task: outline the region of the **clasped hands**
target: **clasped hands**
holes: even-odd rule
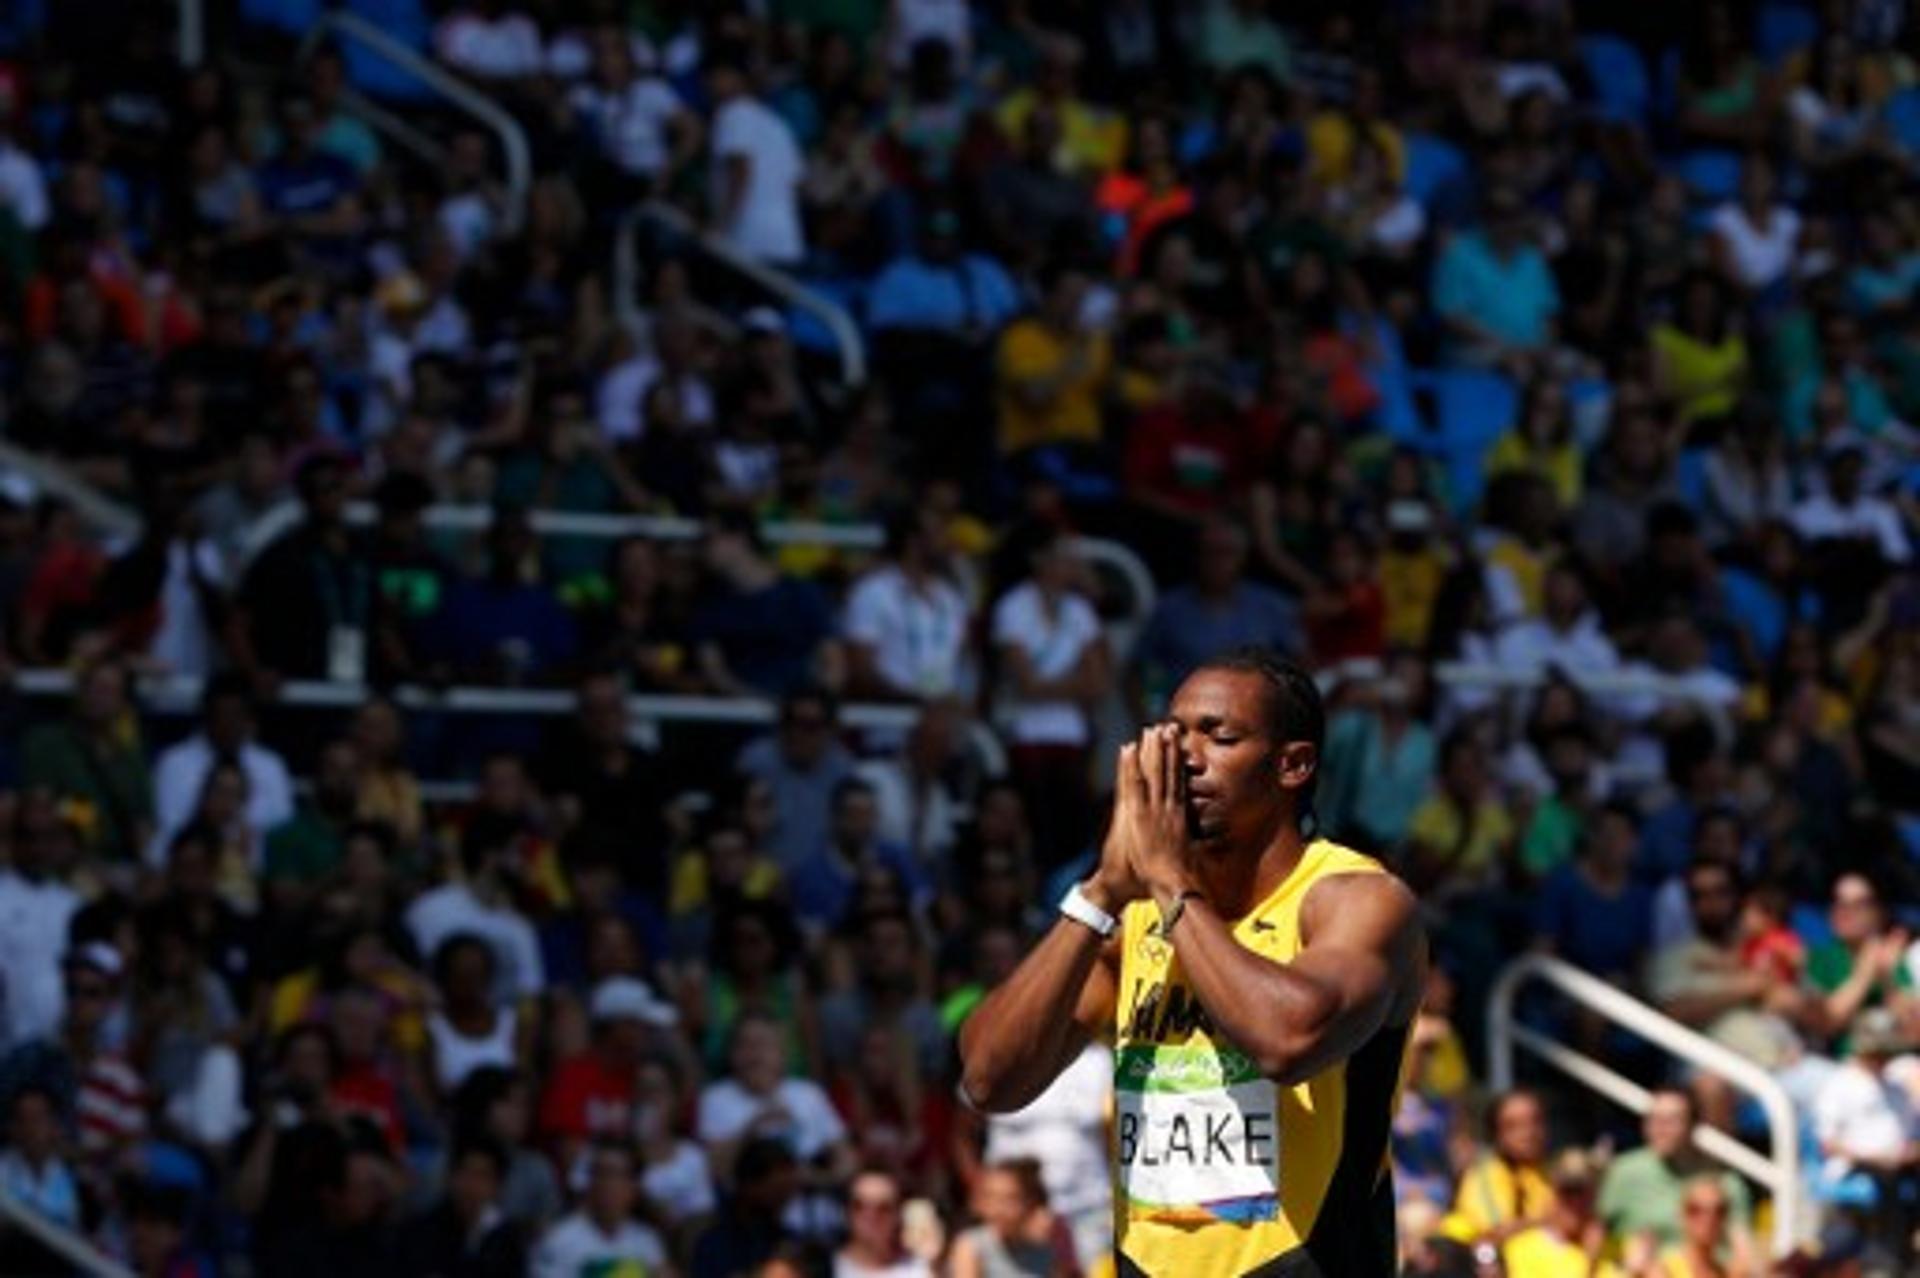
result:
[[[1120,747],[1116,766],[1113,815],[1097,868],[1083,888],[1096,903],[1115,914],[1128,902],[1151,896],[1164,907],[1182,893],[1198,887],[1197,859],[1188,819],[1187,773],[1176,726],[1161,723],[1144,728],[1136,740]]]

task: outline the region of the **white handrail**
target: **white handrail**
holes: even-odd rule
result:
[[[131,1270],[95,1247],[76,1232],[48,1219],[4,1190],[0,1190],[0,1216],[9,1224],[32,1236],[35,1240],[89,1278],[136,1278]]]
[[[852,388],[864,384],[867,374],[866,346],[860,330],[846,309],[796,280],[786,272],[743,255],[719,237],[703,231],[691,218],[665,202],[646,200],[625,213],[615,236],[614,285],[616,313],[630,326],[639,324],[643,315],[639,303],[640,273],[636,237],[641,220],[653,220],[696,242],[704,250],[789,304],[811,314],[825,326],[839,351],[843,384]]]
[[[1488,1009],[1488,1046],[1490,1085],[1500,1092],[1514,1085],[1514,1048],[1524,1047],[1581,1084],[1639,1115],[1650,1107],[1650,1093],[1605,1064],[1514,1021],[1517,991],[1531,979],[1554,987],[1570,999],[1696,1067],[1708,1071],[1757,1099],[1766,1115],[1771,1147],[1765,1156],[1725,1132],[1703,1125],[1695,1126],[1692,1139],[1699,1149],[1766,1187],[1773,1198],[1772,1248],[1776,1258],[1791,1253],[1798,1241],[1801,1186],[1799,1126],[1794,1102],[1774,1077],[1757,1064],[1566,961],[1534,953],[1509,962],[1493,988]]]
[[[0,467],[20,472],[42,490],[65,501],[89,524],[112,537],[130,539],[138,537],[144,522],[138,513],[104,494],[65,467],[5,439],[0,439]]]
[[[402,707],[460,714],[518,714],[551,717],[572,713],[577,703],[574,694],[566,689],[457,686],[441,689],[404,685],[382,691]],[[627,698],[628,713],[640,724],[683,723],[764,726],[778,722],[779,706],[768,699],[634,693]],[[362,684],[313,680],[287,680],[279,687],[278,704],[299,707],[349,709],[363,705],[371,691]],[[839,708],[843,725],[863,731],[904,732],[912,728],[921,710],[912,704],[851,702]],[[199,700],[205,681],[196,675],[145,675],[138,684],[144,704],[175,711],[191,710]],[[74,672],[59,668],[32,668],[15,671],[11,685],[22,694],[44,696],[69,695],[75,687]],[[1004,775],[1008,761],[1003,745],[984,722],[970,724],[970,742],[988,774]]]
[[[358,41],[421,80],[434,91],[486,125],[501,142],[509,204],[501,228],[510,234],[521,225],[532,180],[531,151],[523,127],[492,99],[358,15],[342,10],[331,10],[321,16],[303,41],[295,60],[304,60],[330,30]]]
[[[632,535],[669,542],[698,539],[704,527],[701,521],[680,516],[575,512],[534,508],[526,513],[533,531],[544,536],[576,536],[615,540]],[[1112,568],[1127,585],[1130,599],[1125,625],[1137,631],[1154,607],[1156,592],[1152,577],[1137,555],[1122,543],[1105,538],[1075,537],[1072,547],[1086,558]],[[874,523],[831,524],[812,521],[767,521],[760,529],[769,546],[804,545],[878,551],[885,543],[884,528]],[[289,498],[264,512],[241,533],[236,578],[272,540],[297,525],[302,513],[299,503]],[[472,532],[484,531],[493,522],[493,508],[481,505],[434,505],[423,511],[423,522],[430,528]],[[345,514],[349,523],[370,525],[378,514],[371,502],[349,502]]]

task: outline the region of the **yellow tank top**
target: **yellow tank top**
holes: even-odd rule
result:
[[[1394,1216],[1386,1142],[1403,1070],[1409,1027],[1384,1027],[1352,1057],[1295,1086],[1282,1087],[1261,1075],[1250,1058],[1215,1031],[1168,944],[1151,933],[1159,912],[1151,902],[1135,902],[1125,910],[1116,1031],[1116,1249],[1120,1275],[1325,1275],[1329,1278],[1390,1278],[1394,1270]],[[1236,941],[1277,962],[1290,961],[1302,950],[1299,911],[1312,886],[1329,876],[1384,873],[1377,861],[1327,840],[1314,840],[1288,879],[1232,928]]]

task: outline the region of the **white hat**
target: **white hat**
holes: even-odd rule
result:
[[[633,1019],[649,1025],[664,1028],[672,1027],[678,1020],[677,1010],[669,1003],[658,997],[644,981],[629,977],[611,977],[599,983],[592,992],[589,1008],[591,1020],[595,1022],[619,1019]]]
[[[749,334],[780,334],[786,331],[786,322],[780,312],[770,306],[755,306],[746,312],[742,320],[743,327]]]

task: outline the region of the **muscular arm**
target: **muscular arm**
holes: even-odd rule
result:
[[[1005,982],[994,990],[967,1019],[960,1032],[963,1095],[974,1107],[987,1112],[1012,1112],[1030,1103],[1067,1067],[1092,1038],[1110,1028],[1115,1010],[1119,932],[1105,942],[1085,925],[1062,917]],[[1123,907],[1090,884],[1085,890],[1095,903],[1115,914]]]
[[[1294,961],[1282,965],[1246,948],[1203,898],[1193,898],[1173,934],[1174,949],[1199,999],[1215,1025],[1251,1057],[1263,1074],[1286,1086],[1297,1083],[1352,1055],[1384,1025],[1404,1021],[1416,1011],[1426,963],[1425,943],[1411,892],[1396,879],[1375,875],[1351,875],[1328,879],[1314,887],[1303,906],[1304,949]]]

